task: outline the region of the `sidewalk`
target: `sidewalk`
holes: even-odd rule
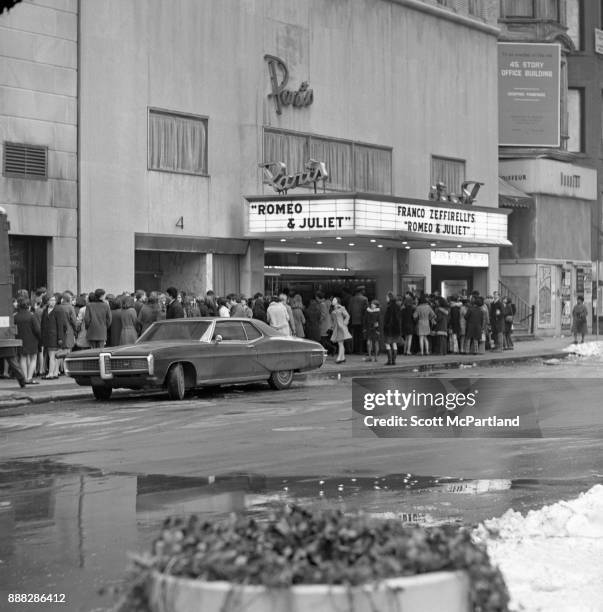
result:
[[[520,362],[535,359],[561,358],[568,355],[562,351],[573,342],[572,337],[556,337],[517,341],[513,350],[498,352],[489,351],[482,355],[410,356],[398,355],[395,366],[384,367],[387,358],[385,354],[380,355],[377,363],[364,361],[362,356],[348,355],[344,364],[336,364],[331,356],[321,369],[296,375],[296,380],[310,380],[369,375],[373,374],[388,375],[402,372],[423,371],[433,369],[457,368],[462,364],[494,365],[506,362]],[[63,376],[56,380],[48,381],[37,379],[41,383],[20,389],[16,380],[0,379],[0,409],[41,403],[66,401],[81,398],[92,398],[90,387],[78,386],[71,378]],[[125,390],[116,392],[126,397],[130,392]],[[596,341],[595,336],[588,336],[585,341]]]

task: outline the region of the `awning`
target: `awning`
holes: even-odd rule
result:
[[[511,208],[515,209],[524,208],[529,208],[533,202],[533,198],[524,192],[499,177],[498,181],[499,191],[499,206],[505,208]]]

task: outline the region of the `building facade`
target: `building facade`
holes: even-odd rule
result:
[[[10,235],[11,266],[15,288],[35,289],[43,284],[61,289],[77,287],[78,203],[77,191],[78,89],[78,0],[52,0],[44,3],[25,2],[0,15],[0,142],[2,158],[2,173],[0,177],[0,205],[6,209],[11,226]]]
[[[379,298],[388,290],[491,291],[498,281],[498,248],[506,244],[507,211],[498,210],[496,56],[498,1],[472,2],[401,0],[313,0],[192,1],[81,0],[69,8],[78,9],[76,130],[79,135],[77,178],[79,212],[73,257],[79,291],[101,286],[112,292],[142,288],[152,290],[174,285],[191,293],[275,291],[287,286],[307,294],[321,288],[331,292],[363,284]],[[257,226],[258,211],[278,204],[292,207],[283,227]],[[75,282],[57,275],[53,260],[48,282],[54,286]],[[0,24],[18,29],[19,5]],[[16,233],[28,233],[34,225],[16,225]],[[468,195],[474,186],[477,197],[471,204]],[[431,187],[439,182],[447,186],[436,192]],[[29,12],[40,8],[27,2]]]
[[[599,2],[579,2],[571,0],[571,14],[570,28],[574,49],[568,56],[568,86],[572,101],[570,130],[572,135],[570,148],[580,156],[582,164],[597,171],[596,206],[593,217],[591,246],[594,259],[597,263],[592,276],[599,288],[593,297],[597,299],[599,318],[603,315],[601,284],[603,280],[603,269],[601,262],[603,255],[603,78],[603,4]]]
[[[524,95],[519,89],[553,100],[558,90],[557,109],[534,110],[537,103],[530,101],[522,106],[530,107],[528,112],[516,112],[516,125],[526,133],[541,119],[543,127],[540,134],[534,129],[533,134],[520,144],[505,137],[509,124],[501,123],[500,133],[502,145],[499,150],[499,175],[504,183],[531,196],[510,203],[509,236],[512,246],[500,250],[500,274],[503,290],[512,295],[518,304],[534,306],[533,321],[527,322],[533,311],[524,308],[521,322],[524,326],[531,325],[537,335],[569,334],[571,326],[571,310],[579,295],[583,295],[588,306],[593,306],[593,263],[597,258],[596,241],[592,239],[593,227],[597,223],[598,193],[597,163],[585,154],[584,110],[583,93],[575,85],[574,58],[583,44],[583,9],[586,4],[578,0],[531,0],[527,2],[504,0],[501,4],[501,42],[507,45],[503,57],[513,49],[518,62],[515,67],[509,61],[499,66],[500,78],[509,67],[527,69],[523,74],[536,78],[513,90],[504,83],[499,88],[499,97]],[[533,81],[547,74],[545,53],[558,53],[553,76],[558,72],[558,82],[553,92]],[[531,52],[534,58],[542,52],[542,62],[525,61]],[[515,101],[510,106],[521,107],[523,103]]]

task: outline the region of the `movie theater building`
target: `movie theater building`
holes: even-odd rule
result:
[[[498,247],[507,244],[507,210],[498,209],[496,1],[456,5],[414,0],[290,0],[140,2],[133,0],[81,1],[79,18],[80,256],[81,287],[165,289],[170,284],[191,292],[272,291],[288,286],[307,295],[318,288],[328,291],[365,284],[368,293],[382,298],[387,290],[492,290],[498,280]],[[429,200],[430,187],[441,180],[449,193],[460,194],[463,181],[483,183],[473,204],[459,203],[458,198]]]

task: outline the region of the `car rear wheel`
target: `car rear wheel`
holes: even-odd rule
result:
[[[168,395],[170,400],[179,401],[183,399],[185,395],[185,385],[184,372],[181,364],[175,364],[170,369],[166,378],[166,384]]]
[[[111,396],[112,392],[112,388],[104,385],[93,385],[92,390],[94,397],[98,400],[109,400]]]
[[[293,370],[283,370],[281,371],[273,372],[268,380],[269,384],[273,389],[277,390],[281,390],[286,389],[290,387],[292,383],[294,374]]]

